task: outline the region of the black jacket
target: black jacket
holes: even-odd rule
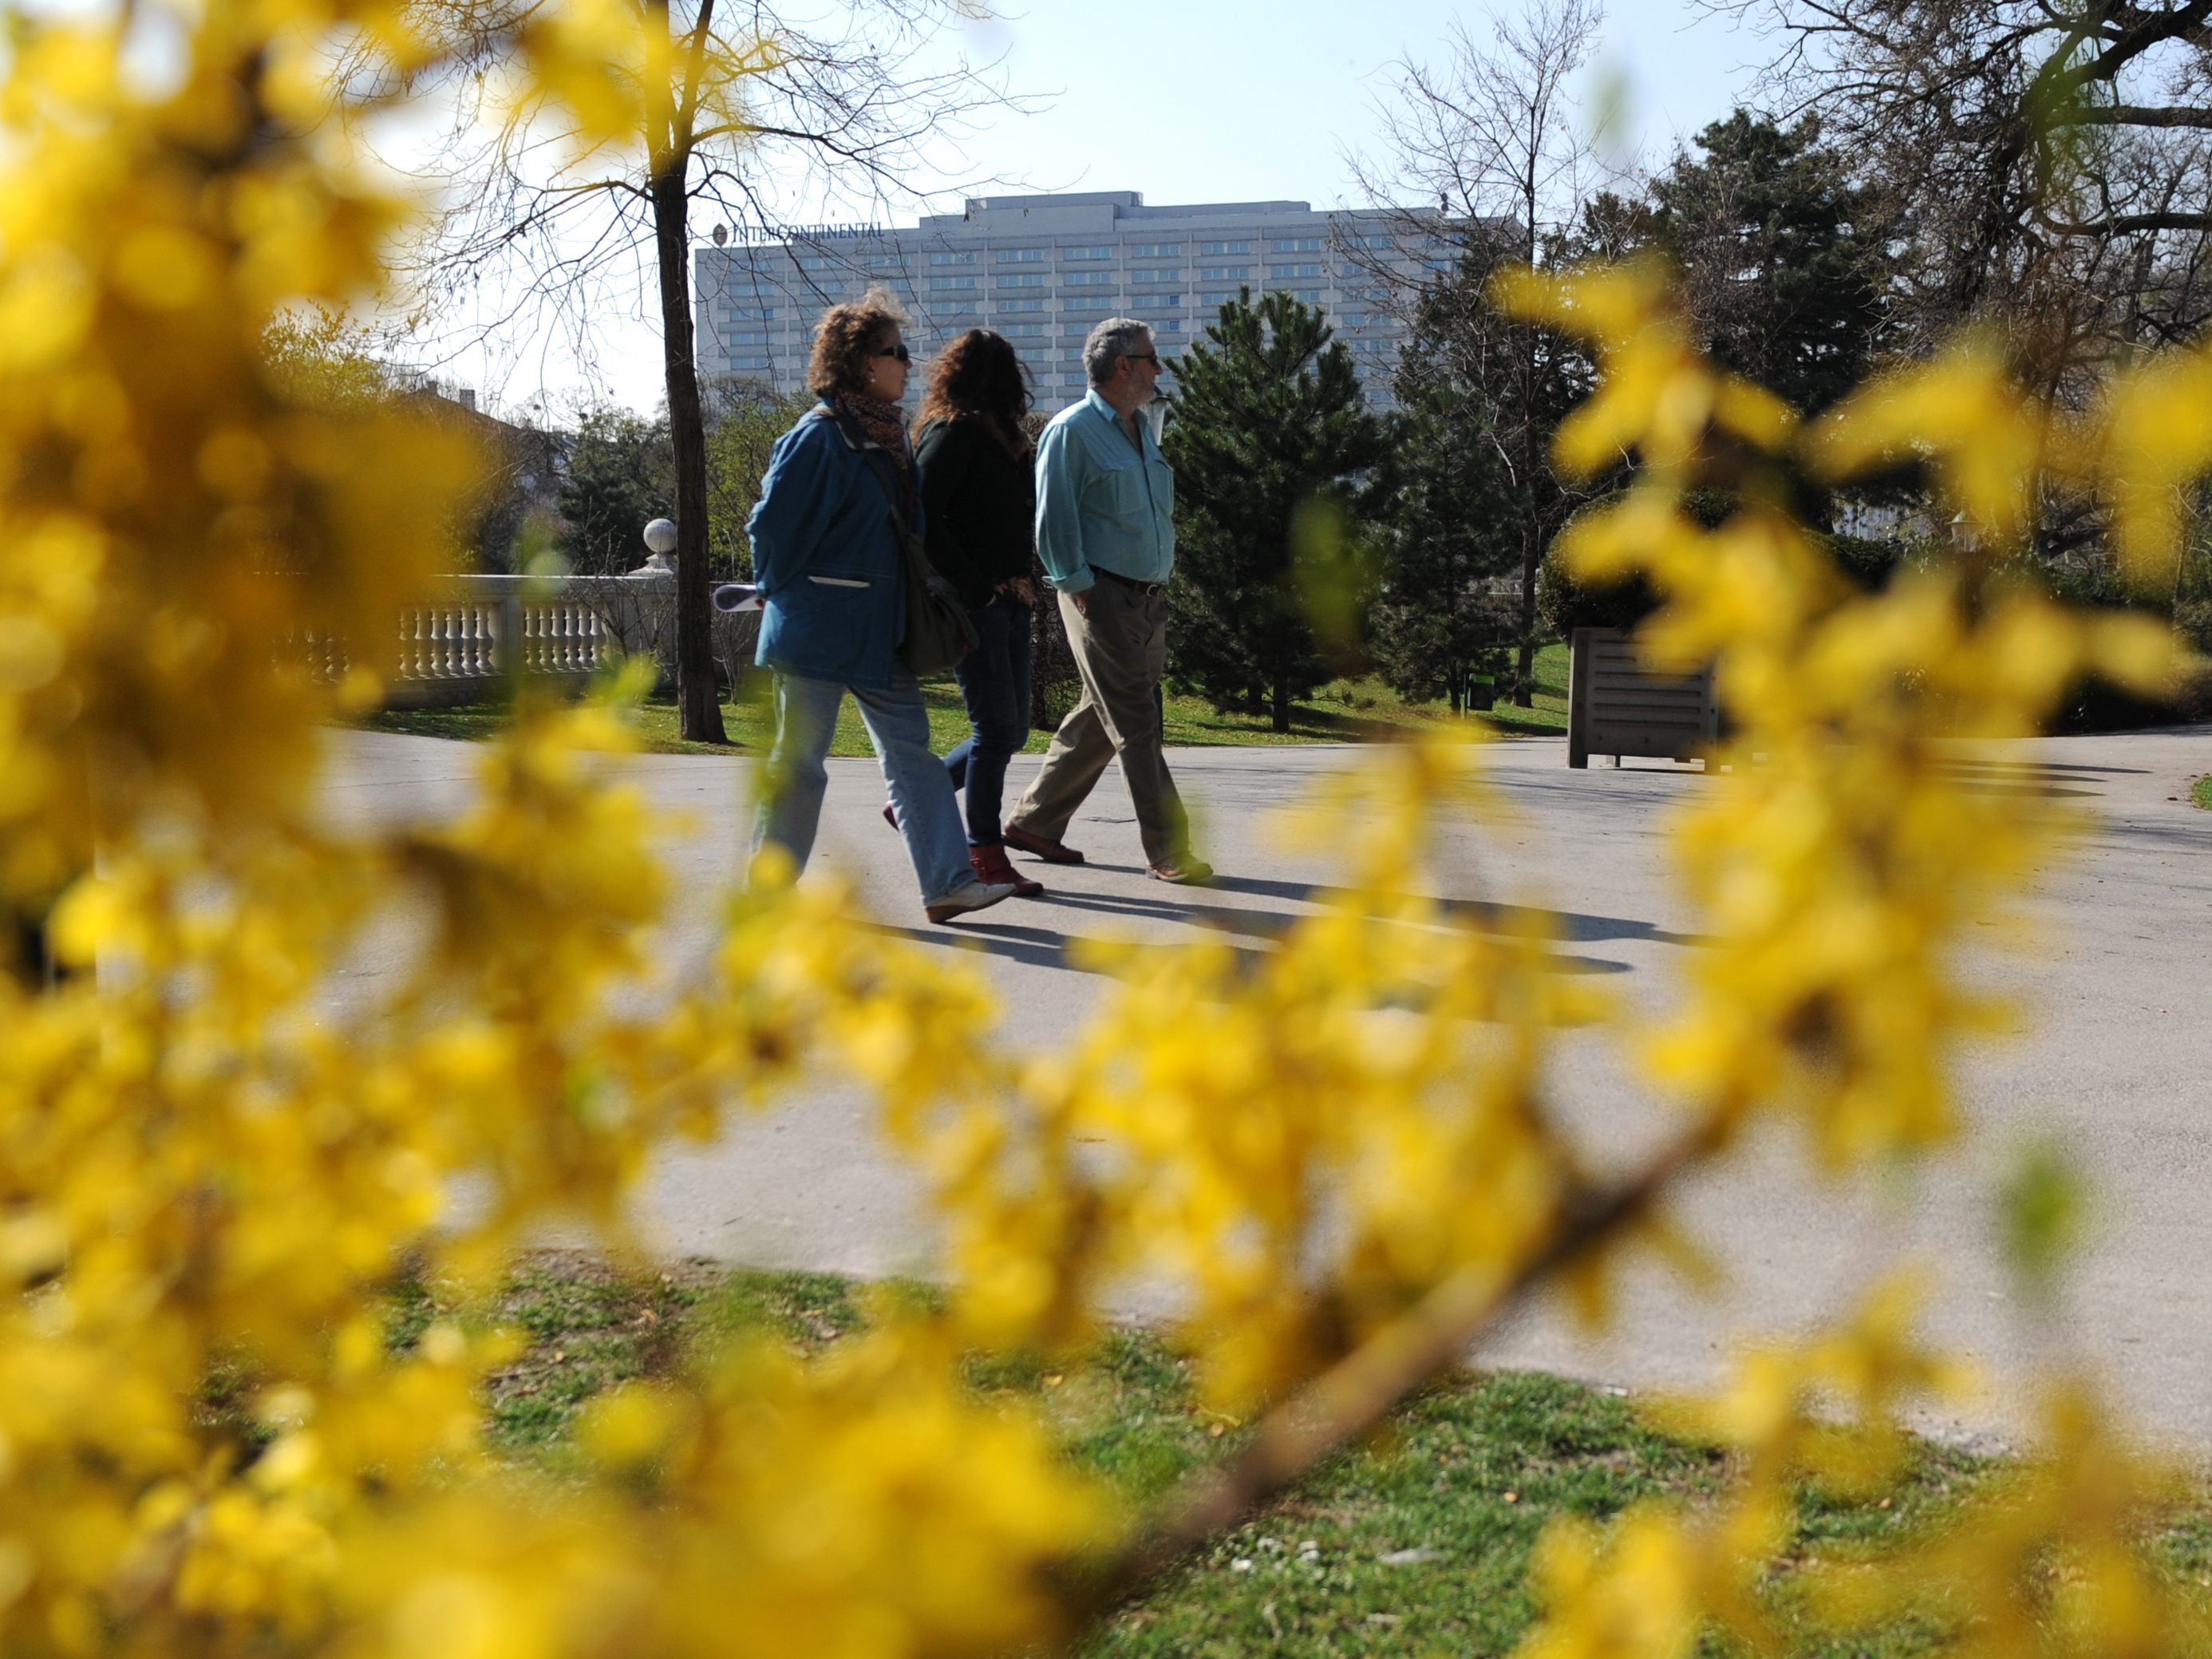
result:
[[[971,606],[979,608],[988,602],[1000,583],[1032,574],[1034,557],[1035,483],[1031,465],[1007,451],[981,422],[973,419],[932,422],[922,429],[916,446],[926,532],[925,544],[929,560]]]

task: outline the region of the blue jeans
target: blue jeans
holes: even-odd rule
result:
[[[754,825],[752,851],[773,842],[785,848],[801,871],[809,860],[828,781],[825,763],[843,697],[849,692],[857,702],[881,767],[925,904],[936,902],[976,879],[967,855],[957,803],[943,768],[931,750],[927,715],[917,681],[901,668],[888,690],[868,690],[777,672],[775,677],[776,731]]]
[[[1011,757],[1024,750],[1030,727],[1032,610],[1004,595],[998,595],[983,609],[969,611],[980,635],[977,647],[962,658],[955,668],[971,721],[972,735],[949,752],[943,763],[956,791],[964,787],[968,842],[976,848],[1002,845],[1003,783]]]

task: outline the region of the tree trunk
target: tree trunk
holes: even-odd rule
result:
[[[1523,526],[1522,583],[1518,620],[1519,641],[1512,702],[1516,708],[1533,708],[1536,581],[1541,550],[1540,520],[1536,501],[1543,446],[1539,430],[1538,343],[1535,328],[1522,324],[1521,362]],[[1538,202],[1536,170],[1540,148],[1540,126],[1534,120],[1524,179],[1525,259],[1531,272],[1536,269],[1540,247],[1536,225]]]
[[[1291,731],[1291,699],[1287,678],[1278,678],[1272,687],[1272,729],[1277,733],[1287,733]]]
[[[1519,641],[1513,700],[1516,708],[1533,708],[1536,586],[1541,549],[1540,526],[1533,510],[1524,519],[1523,532],[1522,582],[1518,623]],[[1530,489],[1534,488],[1534,477],[1530,474]]]
[[[727,743],[713,654],[708,570],[706,445],[694,349],[687,226],[689,146],[678,124],[690,117],[665,106],[649,112],[653,136],[648,143],[650,182],[663,327],[665,373],[676,486],[676,649],[680,736],[688,740],[717,744]],[[666,0],[650,0],[652,23],[665,36],[668,27]],[[648,95],[667,96],[664,88],[648,88]]]

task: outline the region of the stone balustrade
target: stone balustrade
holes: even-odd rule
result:
[[[453,576],[398,619],[398,645],[385,702],[394,708],[450,706],[496,696],[511,674],[580,684],[614,662],[646,653],[659,660],[664,686],[675,678],[675,594],[672,576],[655,573],[633,577]],[[759,622],[758,614],[714,612],[711,620],[714,656],[724,677],[732,678],[751,664]],[[302,642],[319,672],[334,680],[345,671],[343,643],[325,639]]]

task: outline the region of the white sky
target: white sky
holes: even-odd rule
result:
[[[1317,208],[1358,204],[1343,152],[1375,146],[1375,100],[1387,90],[1395,59],[1434,55],[1455,15],[1478,31],[1485,9],[1429,0],[1001,0],[1011,15],[968,26],[959,46],[975,61],[1003,57],[1005,89],[1042,106],[1038,113],[994,112],[963,140],[942,142],[931,158],[933,174],[911,182],[933,199],[895,206],[892,222],[911,225],[922,211],[957,210],[962,194],[1035,190],[1139,190],[1150,204],[1282,198],[1309,200]],[[1644,159],[1655,161],[1747,94],[1765,52],[1760,40],[1680,0],[1613,0],[1593,80],[1624,93],[1622,129]],[[660,399],[659,336],[647,304],[605,307],[597,323],[605,392],[642,411]],[[441,372],[464,382],[480,381],[495,405],[519,407],[542,390],[560,399],[588,385],[582,373],[548,364],[546,387],[496,378],[479,357],[467,356]],[[503,356],[531,362],[533,383],[543,359],[529,342],[507,341]]]

